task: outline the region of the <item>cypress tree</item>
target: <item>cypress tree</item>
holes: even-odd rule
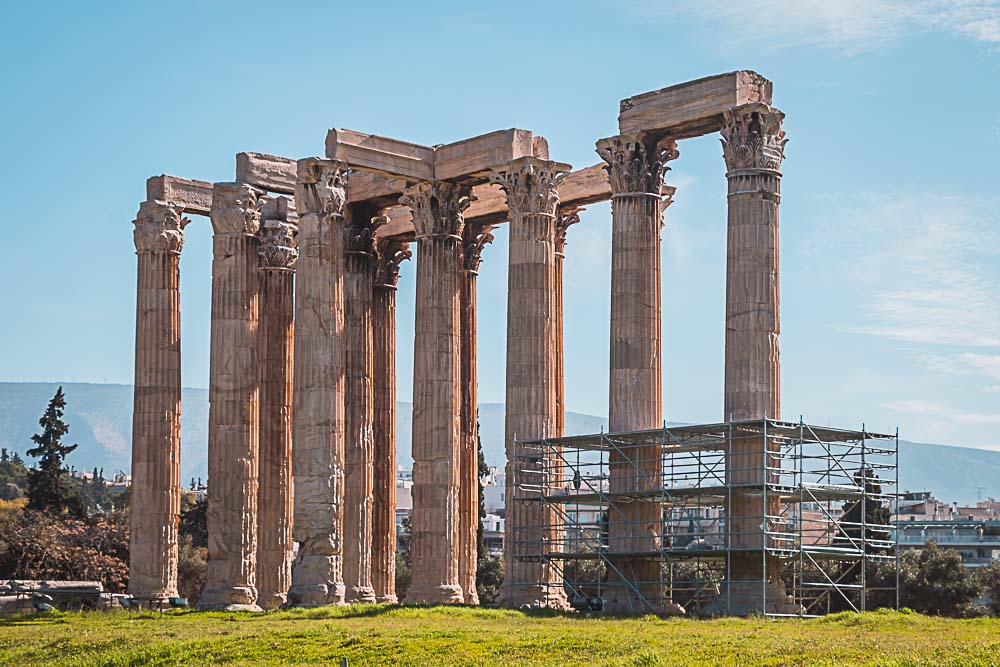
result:
[[[55,514],[67,513],[76,518],[85,518],[86,512],[81,497],[67,485],[65,477],[66,473],[63,464],[66,456],[77,448],[77,444],[63,445],[62,438],[69,432],[69,426],[62,420],[66,403],[61,385],[39,421],[42,432],[31,437],[36,446],[27,451],[27,455],[38,459],[38,466],[29,471],[28,477],[27,508]]]

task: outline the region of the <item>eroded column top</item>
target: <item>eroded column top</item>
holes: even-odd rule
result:
[[[782,127],[784,115],[780,110],[763,103],[751,103],[732,108],[726,111],[724,125],[721,130],[723,153],[729,173],[748,170],[774,172],[780,174],[780,167],[784,157],[784,149],[788,140]]]
[[[133,236],[137,254],[144,253],[161,253],[180,254],[183,246],[183,229],[191,221],[182,215],[184,209],[172,203],[158,200],[142,201],[134,222]]]
[[[312,214],[317,215],[328,221],[334,216],[343,216],[347,198],[347,164],[339,160],[312,157],[297,160],[297,173],[295,189],[295,201],[297,210],[300,217]]]
[[[261,192],[248,184],[228,183],[214,183],[210,217],[215,235],[233,235],[254,236],[259,232],[261,215]]]
[[[266,198],[261,207],[261,220],[259,235],[260,240],[259,253],[261,270],[292,270],[299,254],[296,241],[298,230],[298,225],[291,221],[294,211],[291,200],[283,196]]]
[[[523,157],[491,169],[490,182],[499,185],[506,195],[507,203],[512,218],[524,215],[546,215],[554,217],[559,203],[559,196],[556,189],[571,168],[569,164],[531,157]]]
[[[464,227],[464,213],[473,200],[470,185],[439,181],[424,181],[406,189],[400,199],[400,204],[411,208],[416,239],[429,238],[449,238],[461,239]]]
[[[374,287],[395,290],[398,282],[400,264],[404,261],[410,259],[412,255],[408,242],[395,238],[383,238],[376,241],[375,250],[376,262],[375,266]]]
[[[676,140],[670,136],[660,137],[642,133],[632,133],[619,135],[599,140],[596,145],[596,151],[605,162],[613,198],[628,196],[650,196],[661,197],[665,173],[668,169],[666,163],[679,157]]]

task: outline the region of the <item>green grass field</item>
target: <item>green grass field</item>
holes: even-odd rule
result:
[[[812,620],[725,619],[708,621],[686,620],[588,618],[570,615],[464,608],[427,608],[365,606],[250,614],[178,612],[155,613],[64,613],[0,620],[0,665],[290,664],[340,665],[344,657],[353,665],[399,664],[430,665],[740,665],[1000,665],[1000,619],[949,620],[902,613],[843,614]]]

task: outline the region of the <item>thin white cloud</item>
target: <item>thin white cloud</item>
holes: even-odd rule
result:
[[[984,354],[967,352],[945,355],[924,355],[921,359],[927,368],[939,372],[963,375],[981,376],[993,380],[1000,380],[1000,354]],[[984,388],[988,391],[1000,390],[1000,385],[994,385]]]
[[[814,46],[855,53],[883,49],[908,33],[935,32],[955,35],[990,44],[1000,44],[1000,0],[818,0],[634,0],[633,5],[641,14],[667,20],[694,20],[713,32],[714,41],[729,46],[750,45],[759,50],[771,50],[791,47]]]
[[[860,198],[856,209],[845,212],[844,224],[839,230],[840,238],[852,252],[849,271],[863,298],[864,322],[847,330],[911,343],[986,348],[1000,347],[1000,301],[995,297],[1000,291],[1000,238],[995,221],[996,200],[927,195],[876,196]],[[959,359],[963,366],[988,364],[992,355],[971,355]]]
[[[970,412],[953,409],[946,405],[938,402],[920,399],[904,399],[883,403],[882,407],[895,412],[940,420],[966,426],[973,425],[1000,425],[1000,413],[990,413]]]

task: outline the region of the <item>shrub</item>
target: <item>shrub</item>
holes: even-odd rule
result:
[[[979,584],[990,598],[991,602],[990,606],[994,614],[1000,616],[1000,561],[993,560],[989,565],[977,571],[977,579]]]
[[[956,551],[941,548],[931,540],[923,549],[904,551],[900,557],[900,591],[901,605],[911,608],[920,613],[958,617],[967,615],[972,604],[982,589],[977,580],[962,563],[961,555]]]
[[[16,515],[7,515],[0,523],[0,578],[27,579],[92,580],[101,581],[107,591],[124,592],[128,577],[128,539],[127,524],[115,517],[88,523],[64,516],[56,517],[46,512],[26,510]]]

